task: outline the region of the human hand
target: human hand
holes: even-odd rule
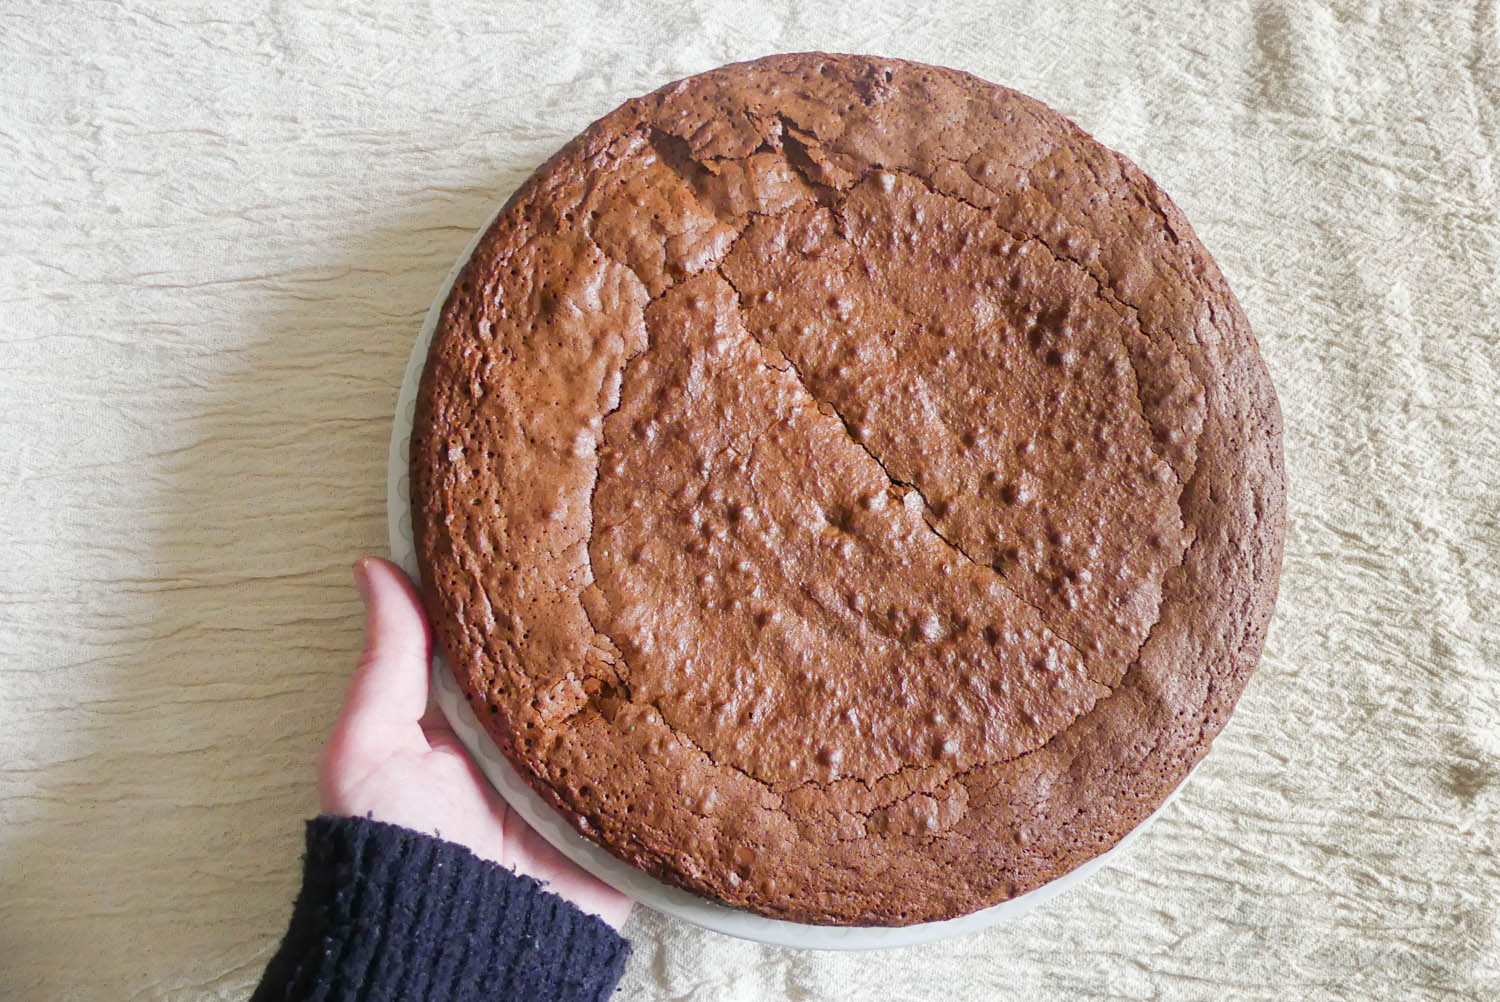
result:
[[[323,753],[320,772],[320,803],[324,813],[369,817],[462,844],[478,855],[536,879],[549,889],[619,929],[628,915],[633,902],[567,860],[513,813],[485,779],[438,711],[427,712],[431,633],[416,592],[404,573],[388,561],[367,557],[354,563],[355,580],[366,605],[366,642],[339,719]]]

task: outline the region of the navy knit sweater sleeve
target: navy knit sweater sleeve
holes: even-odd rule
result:
[[[429,1000],[447,1002],[600,1002],[614,991],[629,951],[627,943],[605,922],[576,908],[531,879],[481,859],[462,846],[373,820],[325,816],[307,822],[303,883],[286,936],[268,966],[251,1002]]]

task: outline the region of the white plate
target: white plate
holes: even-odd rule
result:
[[[615,857],[582,836],[522,780],[481,727],[440,654],[433,661],[433,697],[487,777],[517,813],[569,859],[639,903],[692,924],[726,934],[773,945],[808,949],[861,950],[910,946],[977,931],[1021,915],[1080,882],[1110,862],[1172,802],[1182,785],[1151,815],[1110,850],[1041,887],[1003,903],[949,920],[898,927],[843,927],[803,924],[773,919],[718,904],[662,882]],[[411,521],[409,467],[409,447],[417,390],[429,345],[449,290],[487,226],[487,222],[452,267],[428,313],[410,356],[398,399],[388,458],[388,522],[392,559],[418,580]]]

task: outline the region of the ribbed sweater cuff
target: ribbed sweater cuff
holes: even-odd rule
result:
[[[610,926],[542,888],[536,881],[479,858],[463,846],[369,819],[322,816],[307,822],[303,883],[286,936],[251,1002],[303,1000],[393,1000],[598,1002],[608,997],[621,977],[629,946]]]

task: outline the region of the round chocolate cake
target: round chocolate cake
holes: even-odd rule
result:
[[[1259,657],[1278,579],[1285,506],[1279,407],[1242,310],[1182,214],[1139,169],[1039,102],[956,71],[887,59],[800,53],[722,68],[625,103],[570,143],[518,190],[478,245],[447,299],[424,372],[412,445],[413,518],[426,599],[441,647],[490,735],[521,774],[587,837],[656,876],[747,910],[808,923],[894,925],[953,917],[1035,888],[1107,849],[1164,801],[1218,734]]]

